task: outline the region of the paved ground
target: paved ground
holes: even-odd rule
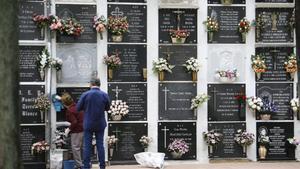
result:
[[[300,162],[280,162],[276,161],[278,162],[244,162],[240,163],[234,162],[219,163],[211,164],[181,164],[177,162],[175,163],[170,163],[166,162],[165,165],[164,169],[299,169],[300,167]],[[112,166],[108,166],[107,169],[147,169],[144,167],[142,167],[138,165],[114,165]],[[92,168],[94,169],[98,169],[100,168],[94,167]]]

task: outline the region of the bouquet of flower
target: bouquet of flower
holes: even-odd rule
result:
[[[157,61],[153,61],[153,71],[156,72],[168,71],[168,72],[172,73],[172,69],[176,66],[172,65],[170,65],[167,61],[167,60],[163,58],[159,58]]]
[[[262,99],[258,97],[254,96],[247,98],[247,102],[249,109],[253,111],[253,112],[256,111],[260,112],[262,108],[263,104]]]
[[[240,95],[236,95],[235,97],[237,100],[239,104],[241,104],[245,103],[246,99],[246,96],[243,94],[238,94]]]
[[[36,108],[41,112],[45,112],[49,110],[50,110],[51,106],[51,104],[49,98],[48,99],[47,95],[41,95],[35,100],[34,107]]]
[[[238,25],[238,29],[240,33],[248,33],[251,27],[250,26],[250,22],[245,18],[244,18],[241,20],[240,21]]]
[[[234,70],[217,70],[216,72],[216,76],[215,74],[216,79],[221,79],[225,78],[233,81],[238,77],[239,77],[239,74],[237,73],[237,69],[232,69]]]
[[[128,32],[129,26],[127,19],[127,17],[118,18],[116,17],[110,16],[108,19],[108,21],[107,28],[110,33],[114,35],[123,35],[123,34]]]
[[[183,65],[186,69],[187,72],[198,72],[200,67],[200,65],[197,59],[193,57],[192,57],[188,59]]]
[[[94,24],[93,26],[100,35],[100,38],[103,39],[103,35],[102,34],[106,29],[106,20],[104,16],[103,15],[99,17],[95,16],[94,19]]]
[[[223,138],[223,135],[220,133],[215,132],[214,130],[211,130],[207,132],[203,132],[203,135],[204,139],[208,145],[213,146],[214,146],[221,142]]]
[[[276,111],[276,107],[273,102],[270,102],[268,96],[264,96],[262,99],[263,105],[261,108],[261,112],[268,113],[274,112]]]
[[[254,134],[252,133],[248,133],[247,131],[243,131],[240,129],[236,131],[238,132],[237,133],[235,137],[234,136],[234,140],[240,145],[243,146],[247,146],[251,145],[254,141]]]
[[[292,145],[297,146],[300,144],[299,140],[297,140],[294,136],[293,138],[289,138],[287,139],[288,143]]]
[[[112,116],[120,115],[123,116],[127,115],[129,112],[129,106],[125,103],[127,102],[123,102],[122,100],[113,100],[111,103],[110,110],[108,110],[108,113]]]
[[[65,133],[58,130],[56,130],[55,133],[55,140],[54,138],[53,142],[56,146],[56,148],[61,148],[65,145],[67,144],[65,140]]]
[[[54,67],[56,71],[60,71],[62,68],[63,63],[62,59],[58,58],[52,58],[50,64],[53,69]]]
[[[299,98],[294,98],[290,101],[290,105],[294,113],[298,112],[300,107],[299,102]]]
[[[39,28],[43,28],[47,26],[49,22],[49,17],[42,15],[40,15],[34,14],[32,20],[33,18],[33,20],[35,23]]]
[[[186,30],[170,30],[170,34],[171,38],[181,39],[182,38],[186,38],[191,34]]]
[[[63,26],[62,20],[56,16],[54,15],[50,15],[49,18],[49,23],[50,27],[49,25],[50,30],[55,31],[57,31],[62,32]]]
[[[121,60],[119,56],[117,55],[107,55],[105,56],[104,57],[104,62],[108,67],[110,69],[114,69],[118,68],[121,64]]]
[[[32,143],[31,152],[33,154],[37,154],[45,152],[49,150],[50,149],[50,145],[45,141],[44,140],[42,141],[37,142],[33,144]]]
[[[63,28],[61,32],[63,34],[77,36],[77,37],[81,35],[84,31],[84,29],[82,25],[76,21],[77,20],[73,18],[69,18],[65,20],[62,20]]]
[[[117,143],[118,140],[119,139],[114,136],[116,135],[110,135],[112,136],[108,136],[107,139],[108,146],[109,148],[113,148],[116,143]]]
[[[219,26],[218,21],[214,18],[212,18],[208,16],[206,21],[205,21],[202,23],[206,25],[206,30],[209,32],[217,32],[219,30]]]
[[[266,72],[267,67],[265,63],[265,58],[259,55],[252,55],[251,58],[252,64],[251,62],[252,69],[253,69],[255,73],[261,73]]]
[[[151,138],[144,135],[139,139],[139,141],[144,148],[147,148],[149,145],[151,141],[152,143],[152,139]]]
[[[296,56],[294,53],[292,54],[288,57],[287,61],[284,62],[284,67],[285,65],[286,72],[291,73],[293,73],[297,71],[297,61]]]
[[[168,145],[168,151],[170,152],[174,152],[182,154],[184,154],[188,152],[189,152],[189,147],[186,142],[182,139],[176,139],[178,138],[174,139],[174,141]]]
[[[49,67],[50,65],[50,56],[48,51],[45,47],[42,52],[41,50],[41,53],[37,56],[36,61],[37,66],[39,71],[44,73],[45,69]]]
[[[203,93],[204,94],[197,95],[196,97],[191,100],[191,109],[196,109],[205,102],[209,100],[210,96]]]
[[[262,145],[266,145],[270,143],[270,141],[269,137],[264,135],[260,135],[259,139],[258,137],[258,142]]]

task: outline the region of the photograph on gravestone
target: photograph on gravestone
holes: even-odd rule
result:
[[[33,15],[35,14],[40,15],[44,15],[45,13],[45,3],[46,2],[42,1],[20,0],[19,4],[19,11],[18,15],[19,27],[19,40],[33,40],[35,41],[40,40],[44,40],[45,38],[45,30],[37,27],[33,20]]]
[[[191,109],[191,101],[197,94],[197,84],[195,83],[159,83],[159,96],[158,100],[159,106],[159,120],[196,120],[197,118],[197,112]]]
[[[196,159],[197,157],[197,153],[196,126],[196,122],[159,122],[158,125],[158,152],[162,152],[166,154],[165,157],[166,160],[189,160]],[[186,144],[188,147],[188,151],[181,156],[177,156],[170,151],[172,150],[168,150],[168,148],[173,141],[176,141],[174,140],[180,141],[178,140],[183,140]],[[184,150],[180,148],[181,147],[180,145],[179,150]]]
[[[259,79],[258,80],[256,76],[256,81],[292,81],[290,73],[287,73],[285,68],[284,63],[293,52],[293,47],[259,47],[261,48],[256,48],[256,55],[259,55],[264,57],[267,68],[267,71],[261,74],[261,78]]]
[[[184,43],[192,44],[196,44],[197,42],[197,9],[159,9],[159,43],[172,43],[172,39],[170,34],[170,30],[177,31],[179,30],[185,32],[186,30],[189,34],[190,35],[186,38]],[[177,43],[179,42],[175,42],[173,43]]]
[[[57,93],[56,94],[60,96],[62,96],[64,92],[65,92],[69,93],[76,103],[77,103],[80,98],[81,94],[89,90],[91,88],[85,87],[58,87],[56,90]],[[60,112],[56,112],[56,121],[66,121],[66,114],[65,109],[62,109]]]
[[[293,3],[293,0],[256,0],[257,3]]]
[[[122,117],[122,121],[146,121],[147,119],[147,84],[145,83],[109,83],[108,86],[108,93],[111,101],[114,100],[121,100],[125,102],[126,102],[129,107],[129,112],[126,116]],[[112,120],[109,114],[109,120]]]
[[[29,124],[44,123],[45,121],[45,114],[40,112],[37,108],[34,107],[35,101],[37,98],[39,96],[45,93],[45,86],[41,85],[20,85],[19,91],[19,95],[20,113],[21,114],[20,117],[21,124]]]
[[[245,84],[208,84],[208,94],[211,98],[208,101],[208,121],[245,121],[245,110],[246,112],[245,100],[242,98],[246,96],[245,90],[246,86]]]
[[[63,35],[58,32],[56,33],[57,43],[96,43],[97,41],[97,35],[95,30],[93,27],[93,19],[95,15],[96,17],[96,5],[68,4],[56,4],[56,15],[62,19],[66,20],[67,19],[73,18],[83,26],[84,30],[84,32],[78,37]]]
[[[110,159],[111,164],[136,164],[136,161],[134,157],[134,154],[144,151],[144,147],[142,145],[139,141],[142,136],[148,136],[148,127],[147,123],[110,123],[108,127],[108,136],[110,136],[115,135],[115,136],[118,140],[113,148],[113,150],[109,150],[108,158]]]
[[[275,108],[275,112],[257,112],[256,114],[256,118],[257,120],[261,119],[260,115],[267,113],[271,115],[271,120],[293,120],[294,118],[293,113],[290,107],[290,101],[293,97],[293,83],[257,83],[256,86],[256,96],[261,98],[265,98],[264,97],[274,104]]]
[[[62,83],[76,84],[81,83],[81,84],[85,83],[89,83],[90,80],[94,73],[97,72],[97,48],[96,44],[80,44],[76,43],[78,44],[58,44],[57,47],[57,57],[61,59],[62,59],[63,63],[62,70]]]
[[[257,146],[257,159],[260,160],[295,160],[295,149],[296,147],[288,143],[287,139],[289,138],[293,138],[294,136],[294,123],[292,122],[257,122],[256,126]],[[267,138],[265,137],[269,138],[269,143],[265,144],[262,144],[259,142],[260,138]]]
[[[148,1],[146,0],[107,0],[107,2],[114,2],[127,3],[145,3]]]
[[[113,4],[109,4],[108,7],[108,14],[107,12],[108,17],[111,16],[118,18],[125,17],[127,17],[127,19],[129,26],[129,32],[124,34],[122,42],[139,43],[146,43],[147,41],[147,6],[145,5],[135,5]],[[112,37],[110,33],[108,33],[108,42],[112,42]]]
[[[108,55],[117,55],[119,56],[121,60],[121,64],[118,68],[113,70],[113,75],[111,81],[109,78],[109,81],[116,82],[142,82],[147,81],[147,46],[145,45],[129,45],[121,44],[123,45],[113,44],[109,44],[108,47]]]
[[[219,24],[219,30],[216,32],[214,32],[214,37],[212,42],[207,42],[210,43],[245,43],[243,42],[242,41],[242,37],[241,33],[239,33],[238,29],[238,25],[241,19],[243,19],[246,15],[246,7],[240,6],[208,6],[208,16],[217,20]]]
[[[20,137],[21,155],[21,159],[24,165],[26,166],[26,163],[31,163],[35,165],[39,164],[39,165],[43,164],[44,166],[46,161],[45,154],[46,153],[36,154],[32,154],[32,150],[31,150],[33,143],[35,143],[39,141],[45,140],[45,126],[41,126],[21,126],[20,129]]]
[[[256,8],[256,19],[260,18],[262,26],[258,29],[257,27],[256,32],[256,42],[267,43],[293,43],[294,41],[294,31],[293,27],[291,30],[290,22],[291,16],[292,18],[294,8]]]
[[[232,4],[245,4],[246,2],[246,0],[212,0],[208,0],[208,4],[221,4],[222,2],[222,1],[226,2],[227,1],[231,1]]]
[[[46,46],[19,46],[19,77],[21,82],[41,82],[43,81],[40,76],[36,62],[36,58],[45,47]]]
[[[167,60],[169,64],[174,65],[176,66],[172,69],[172,73],[165,73],[165,76],[164,81],[192,81],[192,75],[186,71],[186,69],[183,65],[189,58],[193,57],[197,59],[197,46],[170,46],[160,45],[159,48],[159,57]]]
[[[209,153],[209,157],[212,158],[242,158],[246,157],[246,152],[243,152],[243,147],[235,142],[234,138],[236,134],[238,129],[246,130],[246,123],[209,123],[208,126],[208,130],[213,130],[216,132],[223,134],[223,138],[221,142],[215,146],[212,153]]]

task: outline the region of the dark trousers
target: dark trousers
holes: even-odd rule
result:
[[[105,153],[103,140],[104,134],[104,129],[99,129],[101,130],[93,130],[95,131],[89,130],[84,130],[84,150],[83,159],[84,169],[90,169],[91,167],[91,155],[93,151],[92,145],[92,141],[93,135],[95,132],[96,140],[96,144],[98,153],[98,157],[100,169],[104,169],[105,167]]]

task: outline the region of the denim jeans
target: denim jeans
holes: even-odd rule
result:
[[[96,140],[96,144],[98,153],[98,157],[100,169],[104,169],[105,167],[105,153],[103,140],[104,134],[104,130],[106,129],[100,129],[98,130],[84,130],[84,150],[83,159],[84,169],[90,169],[91,167],[91,155],[93,150],[92,145],[92,141],[93,135],[95,132]]]

